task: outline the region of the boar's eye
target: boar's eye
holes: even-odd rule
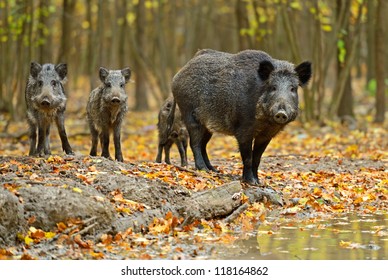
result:
[[[55,87],[57,85],[57,81],[53,80],[51,82],[52,87]]]
[[[38,84],[39,87],[42,87],[43,85],[43,81],[41,80],[39,80],[37,84]]]
[[[291,87],[291,92],[296,93],[297,91],[297,87],[293,87],[295,86]]]
[[[112,83],[108,82],[106,84],[105,82],[105,86],[108,88],[111,88],[111,84]]]
[[[271,86],[271,90],[272,92],[277,90],[277,87],[275,86]]]
[[[120,83],[120,88],[124,88],[125,84],[124,83]]]

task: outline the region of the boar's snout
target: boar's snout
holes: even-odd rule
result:
[[[111,99],[111,103],[114,105],[118,105],[122,102],[121,101],[119,97],[114,97]]]
[[[41,104],[40,102],[41,106],[46,107],[50,107],[51,103],[49,99],[48,98],[44,98],[41,102]]]
[[[288,122],[289,118],[287,114],[286,111],[282,110],[279,110],[274,116],[274,121],[279,124],[283,124]]]
[[[289,104],[286,103],[288,102],[278,102],[272,107],[271,111],[271,115],[274,122],[281,125],[284,125],[294,120],[297,116],[297,108],[294,108],[294,106]]]

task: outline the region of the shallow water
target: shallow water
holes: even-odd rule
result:
[[[240,240],[236,242],[228,248],[224,248],[219,251],[219,258],[226,259],[236,259],[297,260],[388,260],[388,214],[379,215],[375,214],[373,215],[347,215],[327,220],[301,222],[296,220],[288,219],[280,223],[272,223],[269,225],[260,225],[255,235],[244,240]]]

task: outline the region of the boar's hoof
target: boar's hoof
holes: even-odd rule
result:
[[[244,178],[242,179],[243,183],[244,183],[255,186],[257,186],[261,185],[258,179],[252,178],[248,179]]]

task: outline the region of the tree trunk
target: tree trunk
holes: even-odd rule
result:
[[[57,63],[67,63],[69,58],[70,50],[71,45],[72,47],[72,40],[71,36],[72,24],[72,20],[71,16],[73,13],[75,5],[75,1],[71,0],[63,0],[62,24],[61,41],[59,52],[57,60]]]
[[[387,4],[386,0],[379,0],[377,10],[375,36],[375,60],[376,80],[377,84],[376,97],[376,112],[374,121],[377,123],[383,123],[385,118],[385,75],[386,77],[385,68],[385,51],[386,47],[384,43],[386,34],[385,35],[386,29],[385,17],[387,16]]]
[[[358,9],[356,20],[354,24],[354,29],[352,33],[349,27],[349,24],[345,24],[347,32],[346,36],[351,37],[352,41],[349,40],[347,46],[345,41],[345,47],[346,53],[344,57],[344,61],[340,61],[339,57],[337,57],[339,63],[344,64],[341,66],[341,70],[337,74],[337,79],[329,109],[329,115],[332,116],[338,114],[339,107],[342,99],[345,94],[346,85],[351,74],[351,69],[354,64],[356,53],[359,46],[360,38],[360,30],[362,14],[362,10],[365,4],[364,2],[359,4]],[[349,13],[350,8],[351,1],[346,2],[344,3],[338,0],[337,5],[339,11],[341,5],[346,5],[349,9],[347,9]],[[345,22],[348,22],[350,14],[344,18]]]
[[[367,48],[368,53],[367,58],[367,82],[368,82],[375,78],[375,56],[374,58],[375,50],[375,41],[376,13],[377,13],[376,9],[376,5],[375,1],[368,1],[367,4],[367,21],[366,26]]]
[[[147,84],[146,75],[146,69],[144,69],[144,64],[140,63],[139,59],[143,60],[144,56],[144,51],[146,47],[146,43],[145,24],[146,24],[145,17],[146,19],[145,1],[139,1],[136,8],[136,32],[135,36],[138,44],[138,59],[135,59],[135,66],[134,64],[136,78],[135,89],[135,106],[134,110],[139,111],[144,111],[149,109],[149,105],[147,95],[147,91],[146,82]]]
[[[125,0],[116,0],[117,10],[118,10],[119,22],[119,27],[118,50],[118,67],[121,69],[125,67],[130,66],[128,60],[127,53],[128,49],[126,47],[127,37],[127,33],[128,25],[126,17],[127,13],[127,1]]]
[[[347,76],[346,81],[344,87],[343,93],[340,100],[339,105],[337,112],[337,116],[341,118],[341,119],[346,116],[349,116],[354,117],[354,113],[353,106],[354,102],[353,101],[352,84],[351,86],[352,77],[350,73],[347,75],[343,75]],[[337,49],[337,69],[338,77],[342,76],[342,71],[345,71],[344,66],[345,65],[338,60],[338,59],[340,55],[339,53],[340,51],[341,50]],[[348,33],[344,39],[345,44],[345,48],[348,52],[350,49],[351,43],[353,40],[349,37],[351,36],[349,31],[346,33]],[[349,30],[350,26],[348,21],[346,29]]]
[[[4,31],[4,35],[7,39],[5,42],[0,40],[0,53],[1,57],[0,70],[0,111],[10,112],[12,107],[12,95],[6,93],[11,92],[8,90],[11,82],[10,77],[13,75],[9,75],[10,68],[10,64],[13,58],[9,56],[11,45],[11,34],[8,21],[9,15],[9,2],[5,0],[3,9],[1,14],[0,12],[0,18],[3,25]]]
[[[251,45],[249,41],[249,39],[248,35],[244,34],[242,34],[242,30],[249,28],[249,24],[247,16],[246,5],[245,1],[241,0],[237,0],[236,7],[235,5],[235,10],[237,21],[237,31],[239,40],[239,48],[240,50],[249,49]]]
[[[39,46],[39,50],[38,54],[40,63],[52,63],[52,54],[51,33],[52,31],[50,25],[50,16],[49,12],[50,0],[40,0],[39,4],[38,35],[38,40],[40,41]]]

